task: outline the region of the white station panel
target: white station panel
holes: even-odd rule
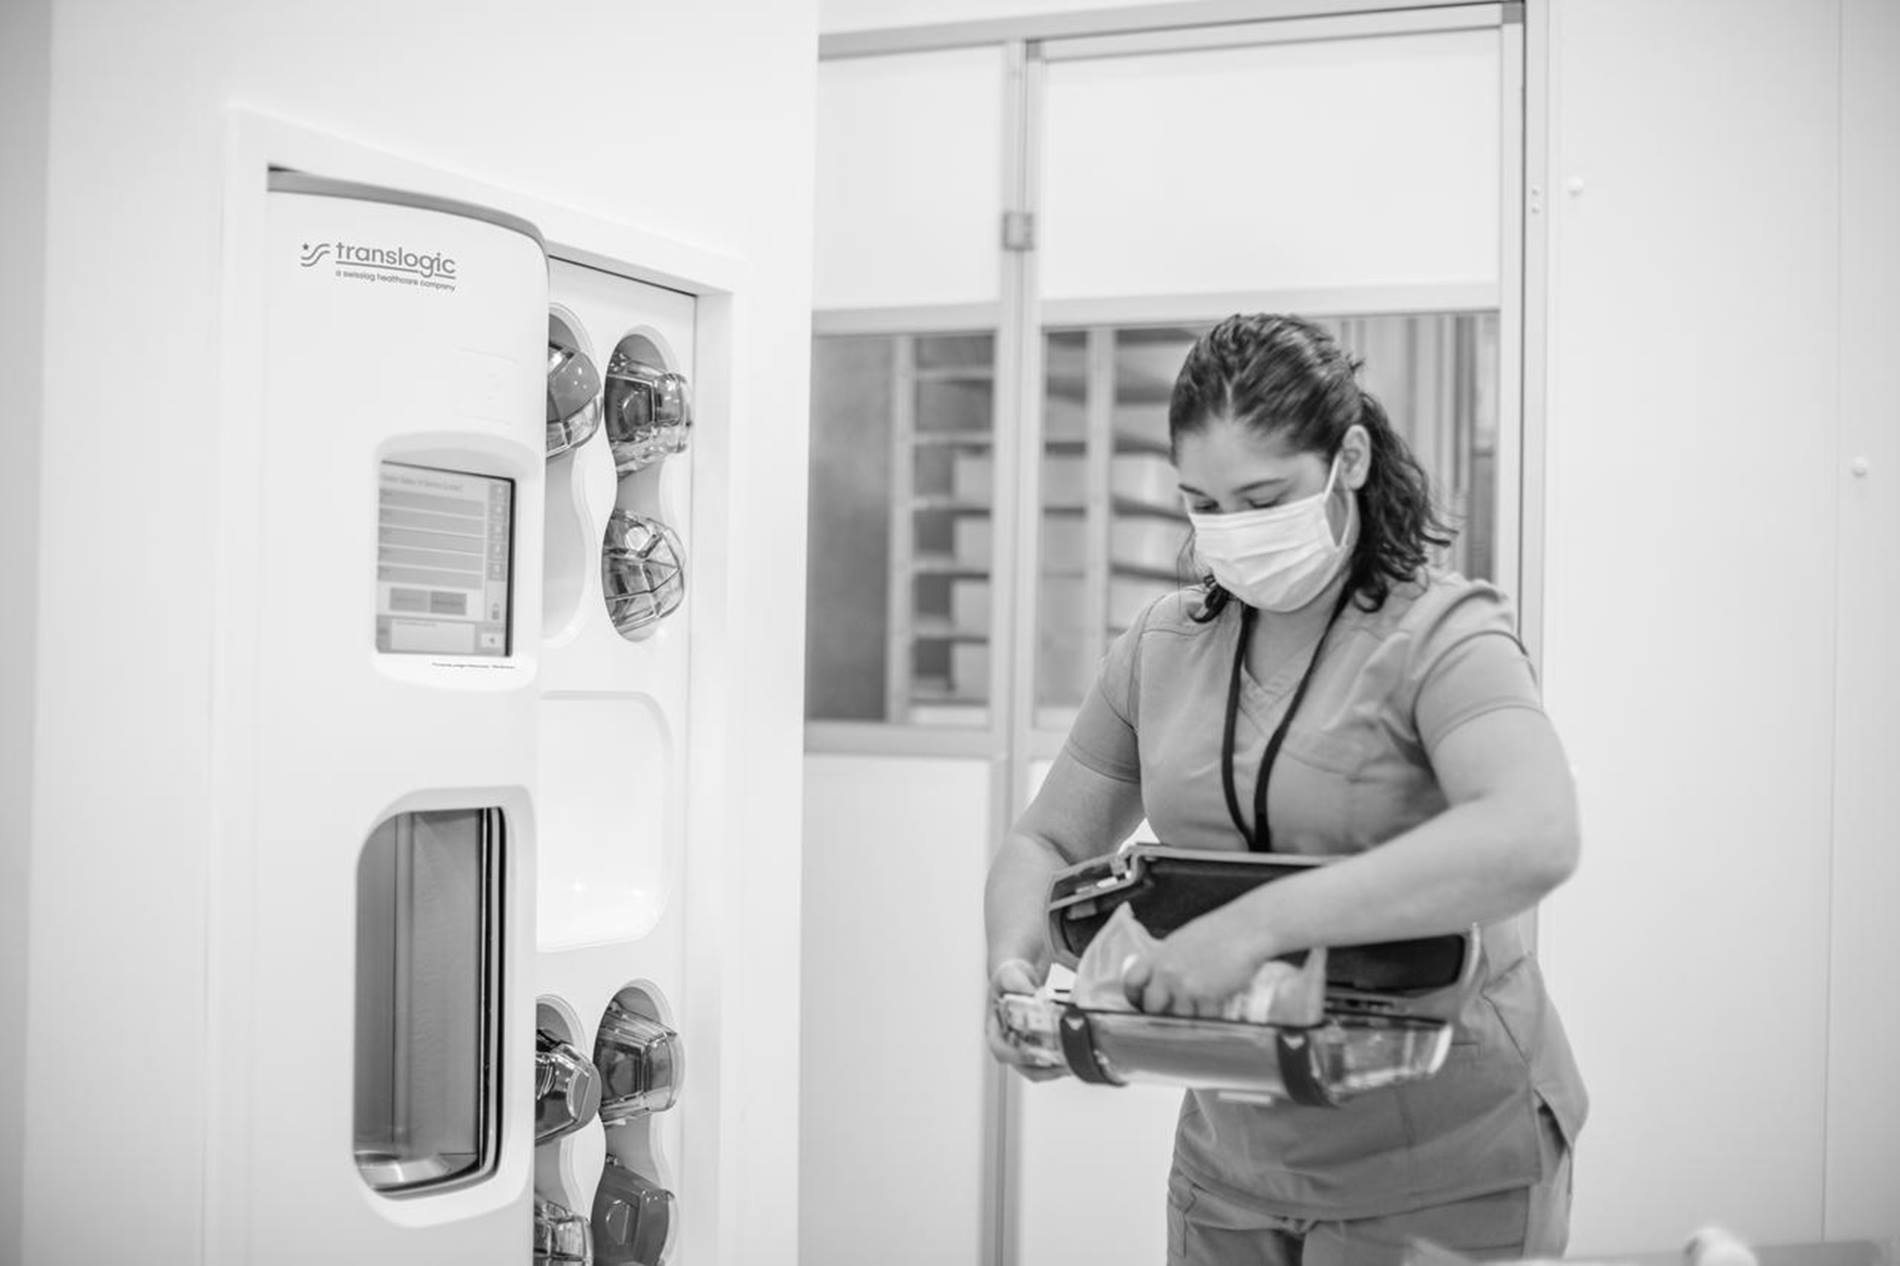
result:
[[[542,747],[537,941],[543,953],[643,940],[662,923],[682,871],[691,627],[699,569],[693,527],[692,474],[698,451],[691,448],[632,474],[618,475],[610,436],[605,431],[548,463],[545,570],[550,593],[567,593],[568,601],[544,607],[547,623],[540,670]],[[696,303],[692,297],[556,259],[551,268],[551,298],[564,319],[603,367],[613,365],[618,351],[632,348],[696,385],[695,342]],[[603,586],[602,548],[618,510],[638,512],[667,525],[685,555],[685,596],[681,607],[632,640],[616,630]]]
[[[538,1030],[599,1078],[598,1115],[582,1110],[565,1133],[544,1138],[534,1155],[537,1235],[562,1218],[589,1228],[594,1262],[616,1266],[670,1266],[698,1259],[718,1223],[713,1189],[686,1182],[687,1156],[715,1149],[717,1072],[699,1041],[706,1024],[687,988],[688,760],[692,743],[695,620],[705,592],[719,589],[717,561],[709,572],[693,496],[695,479],[722,450],[726,416],[717,406],[700,416],[699,299],[557,257],[551,262],[549,326],[597,367],[602,423],[595,432],[554,452],[547,463],[539,664],[535,961]],[[637,601],[636,562],[664,589]]]
[[[1049,299],[1404,285],[1496,283],[1499,273],[1501,35],[1488,30],[1342,39],[1055,62],[1047,70],[1039,236],[1042,294]]]
[[[816,243],[813,307],[827,309],[995,302],[1000,289],[999,235],[1002,210],[1004,66],[1002,50],[994,47],[828,61],[820,64],[818,80]]]
[[[232,1161],[251,1259],[276,1263],[417,1260],[522,1261],[530,1212],[533,1088],[531,975],[537,740],[535,687],[541,620],[547,259],[533,226],[478,209],[278,172],[268,199],[264,400],[257,423],[257,560],[255,619],[240,626],[237,661],[255,676],[248,974],[258,1004],[227,1064],[249,1089],[245,1155]]]

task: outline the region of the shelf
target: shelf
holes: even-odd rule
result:
[[[987,579],[991,573],[988,564],[973,564],[946,554],[921,554],[910,558],[908,570],[914,575],[924,575],[960,578]]]
[[[1186,512],[1177,504],[1171,505],[1156,504],[1117,495],[1112,500],[1113,513],[1120,516],[1161,518],[1185,524],[1188,520]]]
[[[1115,394],[1115,402],[1118,407],[1134,406],[1138,407],[1166,409],[1172,400],[1172,381],[1167,383],[1118,382]]]
[[[911,372],[918,383],[956,383],[987,384],[994,382],[994,368],[988,365],[946,365],[942,366],[918,366]]]
[[[991,505],[972,502],[947,494],[925,494],[914,497],[911,502],[911,509],[917,512],[988,516],[991,512]]]
[[[972,643],[987,643],[989,639],[987,632],[975,632],[959,628],[948,619],[927,617],[914,620],[909,631],[913,641]]]
[[[1174,567],[1161,568],[1132,563],[1118,562],[1111,562],[1110,569],[1111,576],[1156,581],[1178,587],[1191,581],[1184,580]]]
[[[961,707],[977,708],[986,706],[986,699],[956,692],[943,680],[931,678],[919,677],[912,680],[910,700],[913,704],[949,705]]]
[[[917,431],[912,434],[911,441],[917,447],[932,448],[936,447],[989,449],[994,447],[994,433],[985,431]]]
[[[1117,453],[1151,454],[1171,459],[1172,455],[1168,443],[1164,440],[1159,440],[1144,436],[1118,432],[1114,438],[1113,451]]]
[[[1115,352],[1116,399],[1123,402],[1134,400],[1165,402],[1170,396],[1181,369],[1197,335],[1190,331],[1155,330],[1150,336],[1129,338],[1130,331],[1120,331]]]

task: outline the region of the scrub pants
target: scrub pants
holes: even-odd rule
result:
[[[1177,1170],[1169,1178],[1167,1266],[1402,1266],[1412,1240],[1426,1240],[1476,1261],[1561,1257],[1567,1244],[1571,1194],[1571,1157],[1547,1108],[1538,1111],[1544,1179],[1535,1185],[1381,1217],[1340,1221],[1282,1217],[1247,1207],[1195,1185]]]

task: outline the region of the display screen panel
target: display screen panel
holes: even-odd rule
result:
[[[376,649],[385,653],[504,657],[510,653],[512,544],[514,485],[511,479],[386,461],[379,471]]]

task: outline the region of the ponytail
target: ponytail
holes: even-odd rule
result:
[[[1356,602],[1366,611],[1378,611],[1389,595],[1393,584],[1410,582],[1428,565],[1430,550],[1447,548],[1452,542],[1450,530],[1431,501],[1428,477],[1404,441],[1394,429],[1376,396],[1361,390],[1358,421],[1371,440],[1369,468],[1365,484],[1358,490],[1361,530],[1352,561],[1350,585],[1356,593]]]

